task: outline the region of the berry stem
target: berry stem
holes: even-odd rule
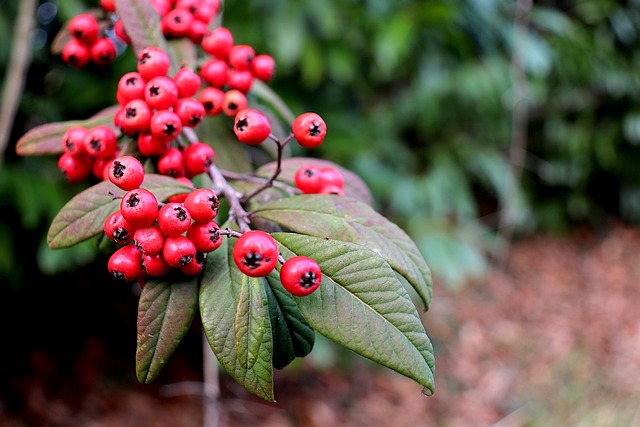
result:
[[[284,149],[288,143],[293,138],[293,134],[290,134],[285,140],[281,141],[274,135],[270,133],[269,138],[271,139],[276,143],[277,147],[277,155],[276,168],[272,175],[259,187],[252,192],[242,197],[241,202],[245,203],[266,189],[274,186],[274,182],[281,172],[282,170],[281,166],[282,162],[283,153]]]
[[[265,178],[248,174],[243,174],[225,170],[220,170],[223,176],[228,180],[241,181],[255,183],[259,184],[263,184],[270,178]],[[277,181],[273,181],[272,186],[280,189],[286,192],[291,196],[297,194],[294,188],[287,184],[283,182]]]
[[[230,238],[233,237],[238,238],[244,234],[230,229],[230,228],[227,227],[228,228],[217,230],[217,234],[221,236],[226,236]]]

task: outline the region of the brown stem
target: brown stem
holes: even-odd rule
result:
[[[225,197],[229,203],[230,207],[229,214],[230,219],[235,220],[238,225],[241,232],[245,232],[250,230],[249,222],[247,213],[242,206],[241,201],[242,194],[238,192],[230,186],[218,168],[213,164],[208,167],[208,174],[213,183],[213,187],[212,189],[217,195],[221,195]]]
[[[228,180],[241,181],[255,183],[259,184],[263,184],[269,179],[267,178],[252,175],[232,172],[233,171],[220,170],[223,176]],[[286,192],[291,196],[295,195],[296,191],[289,185],[283,182],[277,181],[273,181],[271,186],[281,189]]]
[[[278,138],[271,134],[268,136],[276,143],[277,147],[277,153],[276,168],[273,174],[259,187],[249,194],[242,197],[241,202],[245,203],[266,189],[272,187],[274,184],[274,182],[281,172],[282,170],[281,166],[282,162],[283,152],[288,142],[292,139],[292,135],[289,135],[284,141],[280,142]]]

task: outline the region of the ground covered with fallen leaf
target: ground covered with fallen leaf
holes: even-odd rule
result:
[[[425,398],[417,384],[320,339],[311,356],[275,374],[276,403],[268,403],[252,397],[228,376],[220,375],[221,393],[218,406],[222,426],[312,427],[363,426],[415,427],[420,426],[640,426],[640,249],[640,229],[614,223],[604,231],[577,230],[567,236],[536,235],[514,244],[506,268],[494,268],[486,278],[453,292],[435,280],[433,305],[423,319],[436,351],[436,395]],[[106,323],[88,322],[75,334],[47,341],[46,336],[59,333],[55,326],[68,327],[81,316],[95,316],[95,308],[66,313],[64,307],[37,306],[22,314],[27,325],[41,326],[28,332],[11,332],[3,347],[0,386],[0,426],[119,426],[151,427],[202,426],[200,330],[196,324],[154,385],[137,385],[133,371],[135,346],[135,299],[123,302],[109,301],[99,312]],[[122,297],[124,291],[110,291],[95,298]],[[89,287],[76,285],[81,299],[89,295]],[[41,316],[50,323],[33,321]]]

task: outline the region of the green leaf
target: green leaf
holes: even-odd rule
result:
[[[261,346],[264,340],[264,334],[270,320],[268,314],[268,303],[266,294],[264,288],[265,286],[263,278],[253,278],[243,274],[236,311],[234,325],[234,331],[236,342],[236,348],[238,359],[242,367],[250,370],[254,365],[259,355]]]
[[[119,209],[121,200],[113,195],[121,195],[125,193],[109,181],[102,181],[78,194],[71,199],[58,213],[53,220],[48,232],[47,241],[50,248],[62,248],[74,245],[90,238],[103,232],[105,221],[109,215]],[[153,193],[160,202],[173,195],[190,191],[189,187],[171,177],[154,174],[146,174],[142,186]]]
[[[238,357],[235,329],[236,312],[240,299],[240,289],[242,285],[242,274],[234,264],[231,254],[232,247],[226,238],[220,248],[208,255],[204,274],[201,282],[199,302],[203,328],[209,344],[221,365],[234,379],[250,392],[266,400],[274,401],[273,386],[273,369],[272,362],[273,342],[270,322],[265,322],[262,338],[254,364],[249,368],[243,366]]]
[[[266,83],[255,79],[252,85],[251,93],[271,106],[290,127],[295,119],[295,116],[284,101],[280,97],[277,93],[270,88]]]
[[[156,46],[162,49],[169,55],[171,63],[171,75],[179,69],[180,63],[174,52],[170,47],[161,30],[160,19],[151,2],[147,0],[115,0],[115,6],[119,17],[122,21],[125,31],[131,40],[131,45],[137,58],[145,48],[152,46]]]
[[[277,369],[282,369],[296,357],[303,357],[310,353],[313,348],[315,337],[315,331],[306,321],[300,312],[291,294],[284,289],[277,274],[271,274],[265,277],[269,285],[267,291],[274,343],[273,366]]]
[[[423,257],[412,239],[400,228],[365,204],[353,198],[337,196],[315,195],[302,195],[270,202],[256,208],[254,212],[254,216],[275,222],[292,231],[303,234],[355,243],[369,248],[387,261],[389,265],[412,285],[428,309],[432,295],[431,273]]]
[[[415,380],[425,388],[425,393],[432,394],[434,390],[434,376],[435,363],[432,345],[424,329],[417,311],[406,290],[398,280],[389,265],[377,253],[366,247],[350,243],[290,233],[273,233],[273,237],[279,242],[285,259],[297,255],[307,256],[317,261],[323,273],[323,281],[317,291],[305,297],[293,297],[304,317],[314,329],[325,336],[365,357]]]
[[[138,380],[143,383],[150,383],[155,379],[188,331],[195,316],[198,306],[198,293],[197,278],[181,276],[182,280],[158,279],[151,280],[146,283],[139,300],[137,334],[136,371]]]
[[[332,162],[325,160],[313,158],[298,157],[282,160],[282,170],[277,180],[289,184],[295,188],[294,179],[295,175],[300,167],[311,164],[320,167],[333,167],[341,172],[345,180],[345,185],[344,187],[345,195],[356,199],[369,205],[373,204],[373,199],[370,191],[366,184],[354,173]],[[270,177],[275,170],[276,166],[276,162],[271,162],[260,167],[256,172],[257,175],[263,177]]]
[[[23,156],[46,155],[59,155],[64,151],[62,142],[62,138],[65,132],[71,127],[80,126],[88,128],[100,125],[107,125],[115,131],[118,131],[113,122],[113,117],[120,107],[118,104],[104,109],[88,119],[84,120],[76,120],[61,122],[50,123],[38,126],[30,130],[19,139],[16,145],[16,154]]]

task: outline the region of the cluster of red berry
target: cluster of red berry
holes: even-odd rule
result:
[[[64,46],[62,50],[62,57],[64,61],[78,68],[83,68],[90,62],[103,66],[111,63],[117,57],[117,47],[114,41],[110,38],[102,34],[102,30],[98,19],[94,16],[87,13],[77,15],[68,22],[68,32],[72,37]]]
[[[118,155],[117,144],[117,137],[115,133],[109,126],[99,125],[89,129],[79,126],[69,128],[64,134],[62,138],[63,153],[58,160],[58,167],[63,173],[68,181],[72,183],[77,183],[87,179],[91,172],[97,179],[105,179],[105,166]]]
[[[299,168],[294,177],[294,183],[299,190],[306,194],[331,194],[344,195],[344,178],[341,172],[335,168],[328,166],[321,167],[310,164]]]
[[[175,268],[189,275],[197,275],[202,271],[206,259],[204,255],[218,248],[222,242],[222,237],[218,233],[219,228],[214,219],[218,212],[219,203],[216,194],[212,190],[205,188],[196,189],[184,195],[181,201],[170,201],[160,204],[153,193],[146,189],[140,187],[144,178],[144,168],[139,160],[131,156],[123,156],[113,160],[109,165],[107,174],[110,181],[126,192],[121,200],[120,209],[111,214],[104,223],[104,232],[108,238],[123,246],[112,254],[108,263],[108,269],[116,278],[131,281],[137,278],[142,286],[147,276],[163,276]]]

